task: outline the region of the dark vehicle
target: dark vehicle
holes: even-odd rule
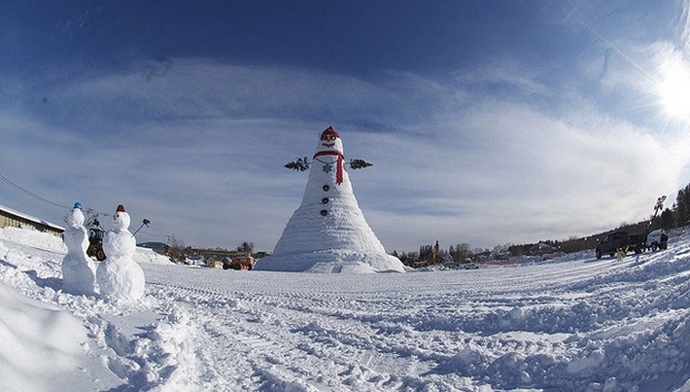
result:
[[[91,227],[89,230],[89,246],[87,250],[87,255],[90,257],[95,257],[99,261],[105,260],[106,256],[103,250],[103,239],[105,231],[99,227]]]
[[[646,247],[646,234],[631,234],[629,235],[627,231],[618,231],[606,235],[602,241],[596,246],[596,256],[599,260],[604,254],[608,254],[612,257],[619,252],[625,255],[630,251],[633,251],[637,254],[642,253]]]

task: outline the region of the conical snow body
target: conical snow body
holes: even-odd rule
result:
[[[288,222],[281,237],[275,247],[273,254],[258,261],[255,269],[263,270],[327,272],[362,272],[405,271],[402,263],[395,257],[387,254],[383,246],[367,223],[355,197],[348,173],[344,168],[343,149],[341,140],[330,127],[322,135],[315,154],[301,203]],[[336,137],[323,136],[330,130]]]

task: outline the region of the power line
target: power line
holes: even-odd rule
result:
[[[31,192],[24,188],[16,184],[0,173],[0,179],[6,183],[24,193],[40,200],[46,203],[65,209],[72,208],[69,206],[65,206],[47,199],[32,192]]]

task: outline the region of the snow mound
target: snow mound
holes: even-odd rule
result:
[[[274,271],[299,272],[328,273],[365,273],[388,272],[405,272],[403,265],[397,258],[383,253],[368,254],[345,250],[334,249],[309,253],[300,253],[284,255],[272,255],[258,260],[255,269],[259,270]]]
[[[79,370],[84,366],[82,345],[87,339],[87,332],[78,319],[54,306],[24,297],[16,291],[4,284],[0,283],[0,346],[0,384],[5,391],[31,391],[74,390],[73,385],[92,385],[93,381],[86,373]]]
[[[42,232],[28,228],[5,227],[0,229],[0,239],[3,239],[22,245],[42,249],[58,253],[67,253],[67,249],[61,237],[48,233]]]
[[[137,247],[134,255],[133,256],[134,261],[140,264],[153,264],[168,265],[173,264],[168,257],[157,253],[150,249],[149,248]]]

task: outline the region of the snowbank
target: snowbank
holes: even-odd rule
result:
[[[133,257],[134,261],[141,264],[156,264],[169,265],[173,264],[168,257],[157,253],[150,249],[149,248],[137,247],[135,253]]]
[[[398,259],[384,253],[364,253],[355,251],[332,249],[333,250],[317,251],[309,253],[299,253],[272,255],[257,260],[255,270],[295,272],[328,273],[366,273],[389,272],[405,272],[404,266]]]
[[[0,282],[0,389],[4,391],[83,391],[92,390],[95,383],[94,376],[110,373],[106,366],[98,361],[87,361],[88,349],[85,344],[88,339],[86,330],[79,319],[60,309],[56,306],[29,299],[6,285]]]
[[[52,234],[41,232],[28,228],[5,227],[0,229],[0,238],[9,241],[22,245],[59,253],[67,253],[67,249],[61,237]]]
[[[62,238],[54,235],[27,228],[4,227],[0,229],[0,238],[18,244],[44,250],[60,254],[67,254],[67,249]],[[136,251],[133,258],[137,263],[148,264],[173,264],[168,257],[159,254],[148,248],[140,247],[136,247]]]

